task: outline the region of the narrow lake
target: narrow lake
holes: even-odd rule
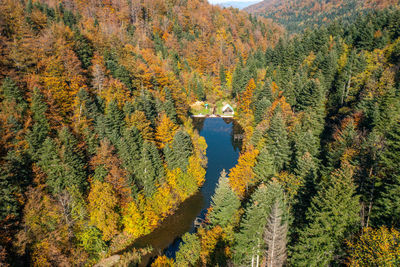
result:
[[[148,265],[152,257],[159,255],[165,254],[169,257],[174,258],[181,242],[181,236],[187,232],[195,232],[194,221],[197,217],[204,219],[208,208],[210,205],[220,173],[224,169],[228,172],[237,162],[241,145],[241,141],[234,138],[235,134],[241,134],[241,128],[234,120],[223,118],[193,118],[194,126],[205,139],[208,146],[207,150],[208,164],[206,176],[204,185],[199,192],[181,204],[175,213],[164,220],[160,227],[150,234],[139,239],[135,243],[135,247],[144,247],[150,245],[154,248],[150,256],[144,258],[140,266],[144,266]]]

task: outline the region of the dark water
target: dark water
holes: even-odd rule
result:
[[[193,118],[195,127],[206,140],[208,146],[207,150],[208,164],[205,181],[204,185],[199,192],[184,202],[180,206],[174,214],[165,219],[161,226],[150,234],[139,239],[135,244],[136,247],[144,247],[150,245],[153,247],[152,255],[143,259],[142,266],[146,266],[152,257],[159,255],[166,254],[169,258],[174,258],[181,242],[181,236],[187,232],[194,232],[195,230],[193,223],[197,216],[204,219],[221,172],[224,168],[228,172],[237,162],[241,145],[239,141],[235,141],[234,134],[241,134],[241,129],[232,119],[212,118]]]

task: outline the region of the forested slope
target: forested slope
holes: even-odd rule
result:
[[[349,25],[336,23],[294,37],[282,38],[274,48],[268,48],[253,72],[241,62],[236,65],[233,81],[247,81],[247,85],[236,92],[238,110],[237,119],[245,130],[244,146],[237,165],[227,173],[222,174],[208,214],[208,224],[196,234],[186,235],[176,259],[177,266],[186,266],[190,263],[213,266],[229,264],[236,266],[397,266],[400,262],[399,224],[400,214],[398,207],[400,200],[399,185],[400,109],[399,73],[400,61],[400,10],[386,10],[379,12],[372,12]],[[186,253],[195,247],[200,252],[193,254]],[[160,257],[159,262],[168,260]]]
[[[121,251],[139,237],[151,232],[188,197],[194,194],[203,183],[207,161],[205,140],[195,132],[188,116],[188,103],[208,97],[211,101],[224,95],[228,89],[231,73],[240,55],[246,58],[255,48],[261,51],[278,40],[280,28],[264,19],[251,19],[247,13],[213,7],[203,0],[139,1],[24,1],[4,0],[0,8],[0,87],[0,264],[50,266],[92,265],[100,259]],[[142,252],[133,250],[121,259],[126,263],[138,261]]]
[[[398,5],[399,1],[397,0],[334,0],[310,0],[306,1],[300,0],[264,0],[264,1],[250,6],[245,9],[248,12],[252,14],[262,15],[266,17],[271,18],[283,25],[291,32],[298,32],[307,28],[312,29],[317,26],[337,20],[341,20],[343,22],[352,22],[356,18],[369,11],[382,9],[392,7]]]

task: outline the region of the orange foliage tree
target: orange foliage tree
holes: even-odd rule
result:
[[[229,181],[232,188],[238,196],[243,197],[247,190],[250,185],[255,182],[255,175],[253,169],[256,162],[257,155],[259,154],[259,151],[251,146],[246,151],[240,155],[237,165],[230,170],[229,177]]]

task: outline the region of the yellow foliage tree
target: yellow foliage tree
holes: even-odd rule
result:
[[[223,230],[219,225],[209,230],[202,228],[199,229],[199,234],[201,237],[201,248],[200,257],[203,264],[205,266],[208,260],[209,255],[213,252],[219,240],[224,237]]]
[[[200,159],[199,159],[195,156],[191,156],[189,159],[188,172],[193,180],[197,182],[197,186],[199,187],[203,184],[205,180],[206,170],[201,166]]]
[[[146,200],[143,195],[139,194],[136,201],[130,203],[126,209],[124,209],[124,213],[122,222],[124,226],[124,230],[130,234],[135,238],[142,236],[149,233],[157,226],[160,219],[157,215],[153,210],[150,205]]]
[[[277,176],[272,179],[275,180],[280,184],[282,185],[282,187],[285,191],[286,192],[289,199],[293,199],[297,194],[300,188],[304,183],[304,180],[294,175],[284,171]]]
[[[350,266],[398,266],[400,257],[400,232],[395,229],[390,230],[383,226],[378,229],[373,229],[368,227],[363,229],[362,233],[358,240],[351,242],[347,242],[350,249],[349,253],[350,255],[348,259]]]
[[[126,118],[126,120],[128,128],[130,128],[133,126],[137,128],[140,132],[143,138],[148,141],[153,141],[154,137],[153,129],[150,127],[151,123],[146,117],[145,113],[142,111],[136,110],[135,112]]]
[[[230,184],[232,188],[239,197],[243,197],[248,188],[248,186],[255,182],[255,175],[253,170],[256,160],[257,154],[258,156],[259,151],[251,146],[245,152],[240,155],[237,165],[230,170],[229,179]]]
[[[173,197],[172,190],[171,192],[171,187],[166,183],[165,183],[157,189],[157,192],[153,195],[151,203],[152,203],[152,208],[156,214],[157,214],[161,217],[165,217],[171,213],[176,203],[176,201]]]
[[[254,79],[251,79],[248,84],[245,91],[239,96],[239,100],[238,107],[239,111],[243,112],[245,114],[252,114],[252,111],[250,105],[251,105],[253,93],[256,87]]]
[[[103,232],[103,240],[107,241],[111,239],[112,237],[118,233],[118,228],[119,214],[115,211],[117,207],[118,202],[118,198],[116,197],[111,184],[95,180],[92,184],[90,192],[88,198],[88,209],[90,217],[90,222],[99,229]]]
[[[157,259],[153,262],[151,266],[154,267],[171,267],[175,266],[173,259],[170,259],[164,255],[162,256],[157,257]]]
[[[164,145],[171,143],[176,132],[178,128],[169,118],[165,113],[163,113],[159,121],[156,129],[156,133],[155,138],[156,136],[157,146],[162,149],[166,146]]]

